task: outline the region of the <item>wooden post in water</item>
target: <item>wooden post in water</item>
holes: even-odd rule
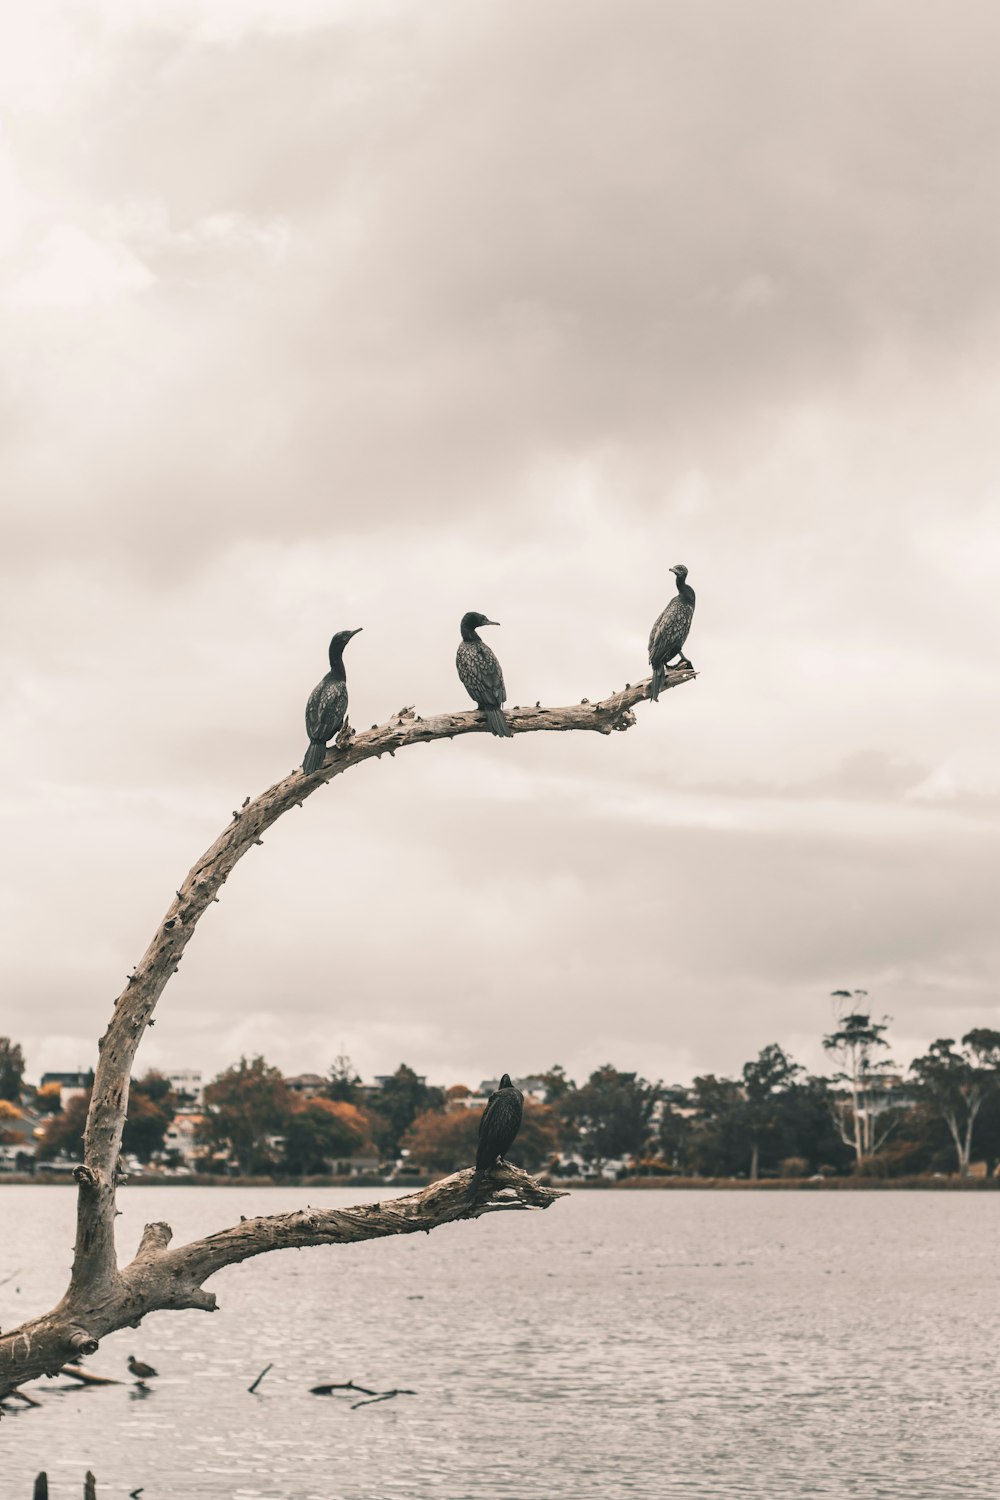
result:
[[[96,1491],[96,1482],[95,1477],[92,1472],[88,1470],[85,1477],[84,1496],[84,1500],[97,1500]]]
[[[33,1496],[33,1500],[48,1500],[48,1484],[46,1471],[42,1471],[37,1476],[34,1483]]]

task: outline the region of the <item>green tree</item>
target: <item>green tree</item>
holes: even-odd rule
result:
[[[963,1037],[961,1053],[955,1050],[953,1039],[939,1039],[931,1044],[926,1053],[913,1061],[910,1068],[917,1078],[920,1096],[931,1112],[945,1122],[954,1145],[960,1175],[968,1175],[975,1125],[983,1105],[991,1093],[996,1093],[1000,1076],[1000,1032],[987,1028],[975,1028]]]
[[[381,1150],[388,1156],[397,1156],[403,1136],[419,1114],[429,1109],[440,1108],[444,1101],[443,1090],[426,1085],[408,1065],[401,1063],[394,1074],[386,1080],[375,1101],[374,1123],[379,1133],[375,1136]]]
[[[577,1092],[577,1084],[567,1074],[561,1065],[556,1064],[538,1074],[545,1086],[544,1104],[553,1110],[557,1133],[557,1147],[565,1152],[575,1150],[579,1140],[579,1128],[574,1112],[574,1099]]]
[[[0,1037],[0,1098],[17,1104],[21,1098],[24,1067],[24,1060],[21,1046],[6,1037]]]
[[[716,1177],[734,1176],[743,1169],[746,1159],[746,1130],[745,1101],[741,1086],[734,1080],[709,1074],[697,1076],[692,1083],[691,1100],[695,1113],[691,1121],[691,1132],[688,1144],[688,1158],[697,1175]]]
[[[845,1002],[841,1007],[836,1030],[823,1038],[823,1046],[841,1065],[833,1080],[844,1085],[848,1098],[832,1096],[834,1116],[843,1141],[855,1152],[855,1167],[864,1168],[882,1147],[898,1123],[899,1115],[891,1106],[890,1070],[895,1066],[890,1059],[879,1055],[878,1049],[889,1047],[884,1038],[890,1017],[874,1022],[869,1010],[856,1008],[858,999],[867,995],[863,990],[836,990],[832,996]]]
[[[361,1077],[356,1071],[350,1058],[343,1054],[338,1054],[330,1068],[329,1077],[324,1092],[328,1099],[360,1106],[364,1099]]]
[[[641,1156],[650,1134],[659,1093],[659,1085],[650,1084],[635,1073],[620,1072],[609,1063],[591,1073],[587,1082],[572,1093],[567,1105],[567,1114],[577,1127],[581,1154],[599,1170],[609,1159]]]
[[[823,1166],[845,1171],[851,1166],[852,1154],[845,1145],[835,1122],[835,1109],[828,1079],[817,1076],[808,1076],[803,1079],[793,1079],[777,1098],[777,1120],[772,1138],[775,1148],[776,1166],[785,1158],[806,1159],[813,1171]]]
[[[576,1083],[567,1076],[564,1068],[560,1065],[555,1064],[547,1070],[541,1071],[536,1076],[545,1084],[545,1094],[544,1103],[551,1106],[558,1107],[576,1091]]]
[[[751,1149],[750,1180],[758,1179],[761,1141],[765,1135],[774,1131],[781,1117],[781,1095],[801,1070],[784,1052],[778,1044],[770,1044],[761,1050],[757,1058],[745,1064],[742,1071],[744,1099],[743,1112]]]
[[[680,1173],[686,1173],[689,1169],[689,1152],[693,1130],[691,1097],[690,1091],[679,1086],[673,1086],[662,1091],[662,1104],[659,1122],[659,1149],[664,1161]]]
[[[976,1121],[976,1148],[978,1157],[987,1161],[990,1171],[996,1170],[1000,1165],[1000,1086],[987,1094]]]
[[[122,1149],[148,1163],[153,1156],[163,1150],[165,1133],[174,1115],[173,1097],[169,1080],[155,1070],[151,1070],[139,1079],[133,1079],[130,1086],[128,1112],[123,1130]]]
[[[271,1172],[277,1160],[277,1152],[268,1137],[283,1135],[289,1122],[290,1101],[280,1070],[267,1064],[261,1055],[248,1062],[243,1056],[237,1065],[222,1072],[205,1089],[206,1110],[202,1132],[203,1139],[215,1147],[229,1149],[242,1175]]]

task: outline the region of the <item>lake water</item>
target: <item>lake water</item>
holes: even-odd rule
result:
[[[0,1498],[28,1500],[35,1473],[48,1469],[51,1500],[78,1500],[87,1467],[97,1475],[99,1500],[122,1500],[139,1485],[146,1500],[610,1500],[620,1496],[778,1500],[852,1497],[928,1500],[1000,1496],[998,1237],[1000,1194],[755,1192],[580,1192],[543,1213],[498,1215],[392,1241],[270,1254],[214,1277],[220,1312],[154,1313],[141,1327],[107,1337],[90,1368],[124,1379],[130,1351],[161,1372],[148,1396],[122,1387],[61,1390],[59,1381],[41,1385],[44,1408],[6,1416],[0,1426]],[[0,1327],[53,1304],[64,1290],[73,1236],[74,1194],[65,1188],[0,1187],[0,1283]],[[168,1219],[179,1242],[250,1215],[380,1196],[343,1190],[134,1188],[121,1194],[120,1245],[131,1254],[146,1219]],[[350,1380],[377,1390],[406,1386],[417,1393],[354,1410],[347,1399],[310,1396],[311,1384]],[[269,1361],[273,1367],[254,1396],[246,1388]]]

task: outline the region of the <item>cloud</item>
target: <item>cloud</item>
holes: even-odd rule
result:
[[[699,598],[690,647],[700,680],[645,712],[630,735],[437,746],[363,772],[273,835],[236,876],[165,1003],[149,1058],[217,1067],[258,1043],[293,1070],[345,1043],[368,1072],[408,1061],[460,1077],[563,1058],[578,1073],[610,1057],[654,1075],[733,1067],[772,1038],[815,1050],[825,1021],[814,1001],[841,983],[863,983],[914,1037],[990,1018],[993,923],[984,901],[996,790],[985,756],[995,721],[1000,533],[994,457],[998,362],[996,94],[989,71],[996,13],[976,5],[948,26],[890,2],[856,16],[779,6],[556,3],[543,7],[106,4],[31,8],[0,64],[13,79],[3,167],[14,211],[3,245],[0,476],[8,508],[0,597],[6,849],[0,892],[15,929],[1,977],[39,1029],[86,1044],[182,873],[237,804],[301,758],[303,705],[335,627],[364,625],[349,661],[352,718],[365,725],[408,702],[427,712],[463,701],[453,669],[457,619],[470,607],[492,614],[513,703],[591,699],[645,672],[647,632],[672,586],[666,565],[686,561]]]
[[[120,244],[100,243],[74,225],[60,224],[47,231],[26,268],[12,280],[4,295],[5,304],[14,309],[45,308],[81,310],[106,305],[147,289],[154,284],[155,277],[128,248]]]

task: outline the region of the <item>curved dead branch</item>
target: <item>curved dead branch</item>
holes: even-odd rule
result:
[[[180,962],[197,925],[235,867],[279,817],[358,764],[415,745],[489,730],[484,714],[476,710],[423,718],[408,706],[371,730],[357,734],[346,724],[320,770],[307,776],[298,768],[232,813],[231,821],[188,874],[116,1001],[107,1030],[98,1042],[99,1054],[85,1136],[84,1161],[74,1173],[79,1185],[74,1259],[68,1291],[57,1309],[0,1337],[0,1397],[34,1375],[55,1372],[70,1357],[93,1351],[104,1334],[136,1322],[149,1311],[169,1307],[215,1308],[215,1295],[203,1291],[200,1284],[223,1265],[287,1245],[341,1243],[422,1229],[501,1208],[545,1207],[558,1195],[519,1173],[504,1182],[515,1194],[509,1202],[490,1200],[470,1206],[446,1186],[463,1175],[405,1199],[348,1210],[315,1211],[248,1221],[190,1246],[168,1251],[170,1232],[166,1225],[148,1225],[135,1261],[120,1271],[115,1253],[116,1177],[134,1056],[158,1000]],[[504,710],[513,733],[589,731],[607,735],[635,725],[634,707],[649,695],[649,678],[600,700],[561,708],[519,707]],[[668,672],[667,689],[694,679],[692,670]],[[531,1202],[530,1190],[548,1197]]]
[[[474,1173],[469,1167],[410,1195],[347,1208],[306,1208],[288,1213],[242,1220],[237,1225],[172,1249],[172,1231],[166,1223],[148,1223],[133,1261],[116,1272],[110,1293],[76,1294],[70,1311],[70,1293],[55,1311],[33,1320],[0,1340],[0,1397],[39,1375],[57,1375],[65,1366],[68,1352],[81,1352],[81,1337],[91,1353],[105,1335],[125,1326],[135,1326],[151,1311],[187,1308],[215,1311],[216,1296],[202,1284],[225,1267],[275,1250],[346,1244],[436,1229],[462,1219],[474,1219],[491,1212],[543,1210],[567,1193],[547,1186],[507,1163],[496,1165],[474,1201],[468,1197]],[[70,1315],[86,1327],[72,1326]]]

